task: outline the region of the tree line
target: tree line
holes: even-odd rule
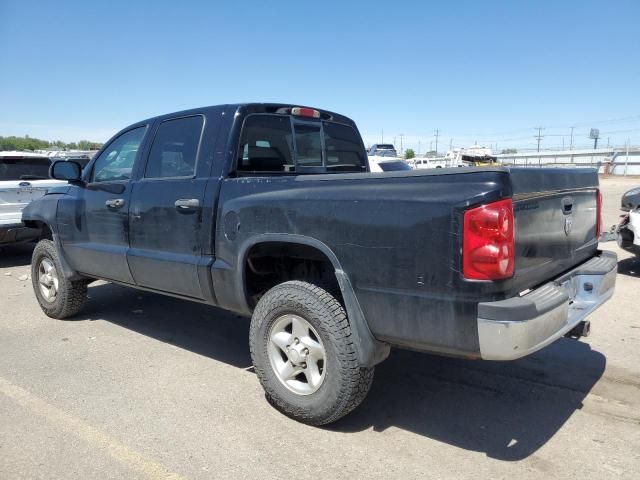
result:
[[[80,140],[77,142],[66,143],[60,140],[54,141],[43,140],[25,135],[24,137],[10,136],[4,137],[0,135],[0,151],[28,151],[49,149],[66,150],[98,150],[102,145],[102,143],[85,140]]]

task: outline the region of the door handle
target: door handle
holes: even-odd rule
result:
[[[200,203],[198,199],[179,199],[174,202],[175,207],[178,212],[187,213],[192,212],[200,207]]]
[[[105,202],[106,207],[110,209],[119,209],[123,207],[125,203],[125,199],[110,199]]]

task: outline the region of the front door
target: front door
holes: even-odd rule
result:
[[[60,238],[63,248],[67,253],[66,257],[74,269],[87,275],[128,283],[134,283],[127,264],[128,236],[128,215],[131,187],[131,177],[134,164],[138,155],[147,127],[141,126],[129,130],[115,138],[102,152],[92,165],[86,184],[82,186],[74,186],[74,194],[63,198],[59,204],[58,219]]]
[[[200,145],[205,122],[202,114],[164,120],[158,125],[150,147],[145,168],[133,186],[130,210],[130,249],[128,253],[128,262],[136,285],[201,299],[203,294],[198,277],[198,262],[202,256],[201,234],[203,204],[208,174],[199,174],[203,169],[198,170]]]

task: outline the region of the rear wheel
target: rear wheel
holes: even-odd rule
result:
[[[32,255],[31,274],[34,292],[43,312],[50,317],[58,319],[63,319],[74,315],[80,311],[87,297],[87,280],[71,281],[65,278],[55,245],[51,240],[41,240],[36,246]]]
[[[253,363],[268,400],[281,412],[299,421],[314,425],[326,424],[337,420],[350,412],[362,402],[369,390],[373,379],[374,369],[360,367],[357,358],[357,348],[353,342],[350,326],[343,308],[335,297],[322,288],[306,282],[291,281],[276,286],[267,292],[258,303],[251,320],[250,343]]]

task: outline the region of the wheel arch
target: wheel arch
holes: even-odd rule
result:
[[[334,252],[323,242],[314,238],[295,234],[261,234],[252,237],[246,240],[239,249],[237,270],[239,274],[237,277],[238,287],[237,291],[241,293],[243,305],[247,311],[251,311],[252,308],[248,299],[246,287],[247,283],[247,261],[252,251],[264,245],[273,244],[284,244],[294,246],[302,246],[313,249],[329,262],[336,273],[337,271],[343,272],[342,266]]]
[[[57,227],[57,217],[58,201],[62,195],[60,194],[47,194],[45,196],[33,201],[26,206],[23,211],[22,218],[23,223],[27,226],[32,226],[41,230],[40,236],[38,240],[48,239],[53,241],[57,251],[59,259],[62,265],[64,276],[70,280],[77,280],[85,278],[74,270],[67,261],[59,237]]]
[[[310,252],[316,252],[318,259],[324,259],[331,265],[343,304],[358,348],[359,363],[364,367],[372,366],[382,361],[388,356],[390,349],[388,344],[378,341],[372,334],[348,276],[344,270],[337,256],[327,244],[315,238],[294,234],[261,234],[247,239],[242,245],[239,251],[238,262],[237,291],[241,293],[241,300],[244,308],[248,311],[252,310],[247,283],[247,265],[251,252],[263,245],[274,244],[297,246],[302,246]]]

